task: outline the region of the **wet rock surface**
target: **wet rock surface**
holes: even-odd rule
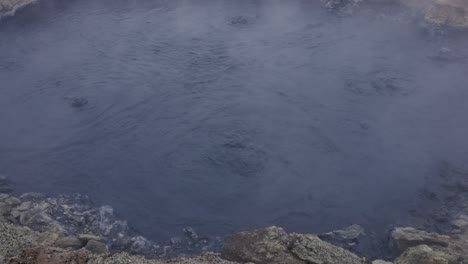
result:
[[[242,232],[229,236],[225,239],[222,256],[226,259],[243,263],[248,262],[263,264],[271,263],[272,264],[289,263],[293,264],[322,263],[363,263],[363,260],[354,254],[344,249],[320,240],[316,235],[290,234],[286,233],[283,229],[276,227],[269,227],[271,228],[262,229],[250,232]]]
[[[356,247],[359,242],[359,239],[365,236],[365,231],[363,227],[359,225],[352,225],[340,230],[336,230],[322,234],[321,233],[318,237],[321,239],[330,243],[344,248],[351,249]]]
[[[122,251],[154,257],[165,257],[178,256],[184,254],[194,254],[205,251],[220,249],[221,239],[201,236],[191,227],[187,227],[182,230],[180,237],[175,237],[168,241],[156,243],[145,238],[129,227],[126,221],[117,218],[112,207],[108,206],[97,207],[85,196],[78,194],[49,197],[45,195],[36,193],[27,193],[17,197],[6,194],[0,194],[0,221],[27,228],[40,233],[36,240],[42,245],[66,249],[79,249],[84,248],[94,253],[101,253]]]
[[[142,256],[131,256],[124,252],[135,254],[143,254],[149,258],[175,256],[189,253],[195,248],[203,245],[205,250],[210,250],[209,238],[200,237],[193,228],[188,227],[183,230],[183,236],[177,239],[177,243],[169,241],[165,243],[154,243],[130,230],[125,221],[116,218],[112,208],[108,206],[94,207],[87,197],[78,194],[53,197],[35,193],[29,193],[16,197],[1,193],[0,200],[0,209],[2,216],[0,220],[0,263],[37,263],[41,264],[50,263],[166,263],[231,263],[220,259],[216,254],[207,253],[191,258],[180,258],[168,260],[149,260]]]

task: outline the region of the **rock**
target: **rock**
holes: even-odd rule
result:
[[[24,211],[29,209],[31,206],[31,202],[29,201],[27,201],[22,203],[15,209],[19,211]]]
[[[371,264],[392,264],[394,263],[382,260],[375,260],[371,262],[373,263]]]
[[[78,238],[73,236],[69,236],[61,238],[60,238],[55,241],[54,245],[61,248],[67,248],[78,249],[82,247],[83,245],[82,241]]]
[[[102,238],[92,234],[78,234],[78,238],[81,240],[86,242],[90,240],[100,241],[101,239]]]
[[[21,202],[22,201],[15,197],[10,197],[6,199],[5,198],[4,202],[9,205],[12,206],[16,206],[20,204]]]
[[[299,258],[307,263],[342,264],[340,263],[355,264],[360,264],[364,263],[363,260],[354,254],[344,249],[323,241],[316,236],[312,235],[292,234],[292,243],[290,246],[290,250]]]
[[[41,233],[38,237],[38,241],[40,245],[47,246],[52,246],[56,242],[59,237],[59,234],[51,232],[43,232],[45,233]]]
[[[84,248],[96,254],[107,254],[108,252],[108,250],[105,244],[101,242],[94,240],[89,240]]]
[[[457,27],[468,27],[468,2],[457,2],[452,0],[450,1],[438,1],[426,12],[425,16],[427,20],[433,23],[441,25],[445,25]]]
[[[51,232],[59,234],[59,236],[63,236],[66,232],[65,233],[65,228],[63,226],[56,222],[51,222],[47,224],[47,228],[46,232]]]
[[[117,235],[121,233],[125,233],[127,231],[128,227],[126,221],[116,221],[115,218],[113,208],[109,206],[102,206],[101,208],[100,206],[97,216],[97,224],[100,230],[104,235],[108,236],[113,235]]]
[[[434,251],[433,249],[426,245],[421,245],[407,249],[396,261],[395,264],[449,264],[450,258],[446,254],[439,252]]]
[[[455,218],[455,219],[451,221],[451,224],[453,227],[462,231],[466,230],[468,227],[468,215],[460,215]]]
[[[222,253],[223,258],[233,261],[242,262],[252,262],[260,264],[265,263],[279,263],[304,264],[305,262],[295,257],[288,249],[288,234],[283,229],[276,227],[269,227],[269,228],[257,230],[250,232],[242,232],[234,234],[225,238]]]
[[[35,209],[43,211],[47,209],[48,207],[49,209],[50,204],[44,201],[41,201],[41,202],[35,205],[34,204],[34,209]]]
[[[287,234],[283,229],[276,227],[268,227],[270,228],[261,229],[250,232],[242,232],[229,236],[225,239],[222,254],[225,259],[240,262],[253,262],[259,264],[278,264],[283,263],[296,264],[319,263],[327,263],[332,264],[337,263],[347,263],[351,264],[363,263],[361,259],[352,253],[344,249],[335,246],[321,240],[317,237],[313,235]]]
[[[21,213],[19,219],[21,224],[26,225],[37,231],[42,231],[40,232],[49,231],[59,233],[60,233],[62,228],[57,230],[56,227],[59,227],[59,224],[54,221],[49,215],[44,212],[40,211],[26,211]],[[22,217],[24,217],[24,220],[22,220]]]
[[[0,202],[0,216],[5,216],[9,214],[10,214],[11,210],[11,206],[4,202]]]
[[[402,252],[409,248],[424,244],[430,246],[434,245],[437,246],[446,247],[448,246],[449,236],[440,235],[435,233],[431,233],[423,231],[410,227],[405,227],[403,228],[396,228],[392,231],[391,236],[393,246],[400,252]]]
[[[360,237],[365,235],[364,228],[359,225],[352,225],[340,230],[336,230],[326,233],[319,235],[319,238],[323,240],[338,246],[346,248],[351,248],[357,244]]]
[[[27,225],[29,222],[33,217],[32,213],[28,211],[24,212],[21,212],[19,215],[19,223],[22,225]]]
[[[3,201],[10,197],[9,195],[4,193],[0,193],[0,201],[4,202]]]

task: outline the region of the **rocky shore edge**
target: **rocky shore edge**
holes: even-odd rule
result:
[[[163,243],[153,243],[130,229],[125,221],[118,219],[110,206],[94,206],[87,197],[79,194],[51,197],[38,193],[27,193],[20,195],[13,195],[7,178],[0,176],[0,264],[58,264],[73,263],[80,264],[129,263],[154,264],[175,263],[208,264],[250,263],[265,264],[341,264],[345,263],[356,264],[451,264],[468,263],[468,179],[467,174],[447,165],[441,172],[442,178],[427,183],[436,188],[428,188],[424,191],[428,197],[442,202],[427,216],[448,227],[443,235],[410,227],[396,227],[390,231],[387,248],[394,253],[391,262],[387,260],[370,259],[357,253],[356,246],[366,234],[364,228],[358,225],[352,225],[343,229],[317,235],[313,234],[288,233],[280,227],[272,227],[236,233],[225,237],[224,239],[201,237],[190,227],[184,228],[183,237],[175,238]],[[193,257],[176,257],[187,253]]]

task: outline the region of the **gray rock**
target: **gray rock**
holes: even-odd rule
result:
[[[450,257],[443,253],[434,251],[433,249],[426,245],[418,245],[420,246],[409,248],[396,260],[395,264],[449,264]]]
[[[12,207],[6,203],[4,202],[0,202],[0,216],[5,216],[9,214],[10,214],[11,210]]]
[[[87,241],[91,240],[100,241],[101,239],[102,238],[92,234],[78,234],[78,238],[83,241]]]
[[[447,247],[449,244],[448,242],[450,238],[448,236],[440,235],[435,233],[431,233],[423,231],[410,227],[405,227],[403,228],[396,228],[392,231],[391,235],[392,243],[393,247],[402,252],[411,247],[422,245]]]
[[[38,237],[38,243],[41,245],[46,246],[50,246],[54,245],[55,241],[59,238],[59,234],[51,232],[43,232],[45,233],[40,233]]]
[[[9,195],[4,193],[0,193],[0,201],[3,201],[10,197]]]
[[[15,197],[10,197],[6,199],[5,198],[4,202],[9,205],[12,206],[16,206],[20,204],[21,202],[21,200]]]
[[[67,248],[78,249],[82,247],[83,245],[82,241],[78,238],[73,236],[69,236],[61,238],[60,238],[55,241],[54,245],[61,248]]]
[[[84,248],[96,254],[107,254],[108,252],[108,250],[105,244],[101,242],[94,240],[89,240]]]
[[[27,211],[23,212],[22,211],[19,215],[19,223],[22,225],[27,225],[32,218],[33,218],[33,214],[31,212]]]
[[[15,209],[19,211],[24,211],[28,210],[31,206],[31,202],[29,201],[27,201],[22,203]]]
[[[359,264],[364,263],[361,259],[352,253],[344,249],[335,246],[321,240],[315,235],[287,234],[283,229],[276,227],[268,227],[270,228],[261,229],[250,232],[242,232],[226,237],[224,243],[222,255],[225,259],[244,263],[249,262],[260,264],[278,264],[282,263],[295,264],[320,263],[336,264],[340,263]]]
[[[455,228],[459,230],[464,231],[467,229],[468,229],[468,215],[467,215],[461,214],[463,215],[458,215],[455,219],[451,221],[451,225]]]
[[[357,244],[360,237],[365,236],[364,228],[359,225],[352,225],[340,230],[336,230],[326,233],[319,235],[319,238],[323,240],[338,246],[347,248],[351,248]]]
[[[292,242],[290,245],[290,249],[299,259],[303,260],[307,263],[342,264],[340,263],[355,264],[362,264],[363,260],[354,254],[344,249],[323,241],[316,236],[312,235],[292,234]]]

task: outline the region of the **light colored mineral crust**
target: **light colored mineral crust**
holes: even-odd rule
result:
[[[425,16],[427,20],[435,24],[452,26],[455,27],[468,27],[468,1],[464,0],[437,0],[426,12]]]
[[[0,0],[0,18],[13,15],[19,9],[25,6],[34,2],[36,1],[34,0]]]

